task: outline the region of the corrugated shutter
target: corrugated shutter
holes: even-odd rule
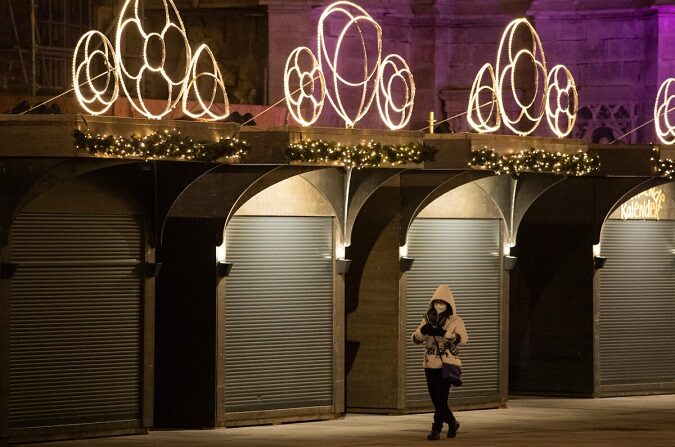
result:
[[[225,311],[225,412],[231,412],[329,405],[333,405],[333,289],[332,218],[316,217],[242,217],[233,218],[227,228],[227,259],[235,264],[227,280]]]
[[[19,216],[13,226],[11,244],[11,259],[20,265],[11,283],[10,318],[9,418],[10,428],[40,427],[57,425],[138,420],[140,416],[141,314],[141,282],[139,272],[141,249],[141,229],[137,217],[113,215],[33,214],[25,213]]]
[[[428,401],[428,395],[422,363],[424,349],[419,345],[413,344],[409,335],[416,329],[428,307],[428,302],[438,285],[447,283],[453,292],[459,314],[466,324],[471,342],[461,351],[463,379],[463,386],[452,391],[452,399],[485,397],[485,401],[495,401],[499,394],[500,356],[499,344],[500,330],[501,263],[500,258],[500,220],[450,219],[428,219],[420,218],[415,220],[408,233],[408,254],[415,259],[413,268],[408,274],[406,336],[406,399],[409,405],[415,401]]]
[[[601,249],[602,255],[607,257],[606,265],[600,272],[600,375],[601,385],[644,384],[675,381],[675,221],[631,221],[609,220],[603,226]]]

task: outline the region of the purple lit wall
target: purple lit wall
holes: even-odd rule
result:
[[[433,110],[440,119],[466,111],[471,85],[478,69],[486,62],[494,63],[502,31],[512,18],[529,16],[541,37],[549,68],[559,63],[567,65],[575,77],[580,97],[580,113],[573,136],[596,142],[610,141],[652,118],[655,96],[661,82],[675,73],[675,0],[393,0],[389,1],[359,0],[358,4],[365,8],[383,27],[383,54],[397,52],[407,59],[413,71],[418,86],[415,109],[409,128],[418,129],[425,126],[429,112]],[[333,2],[317,0],[273,2],[269,7],[270,47],[269,102],[283,97],[282,74],[286,56],[294,47],[304,45],[316,49],[316,23],[323,7]],[[648,125],[623,140],[633,143],[654,141],[653,126]],[[326,108],[318,125],[341,126],[340,121],[330,109]],[[374,109],[357,127],[382,128],[377,113]],[[451,120],[450,127],[456,131],[468,131],[466,118]],[[543,123],[537,132],[542,135],[552,135]]]

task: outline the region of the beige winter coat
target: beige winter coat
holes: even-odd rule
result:
[[[467,344],[469,340],[464,321],[458,316],[453,295],[451,291],[447,285],[441,285],[437,289],[433,296],[429,302],[429,311],[433,306],[433,300],[443,300],[449,305],[453,313],[446,321],[443,327],[446,329],[446,333],[443,337],[423,335],[420,330],[427,322],[423,317],[419,327],[412,333],[412,341],[417,344],[425,343],[426,349],[424,360],[424,367],[427,368],[437,369],[442,367],[441,358],[439,357],[434,339],[436,340],[442,356],[442,362],[461,366],[461,361],[459,357],[452,354],[450,349],[451,343],[457,333],[460,337],[460,342],[456,345],[459,347]]]

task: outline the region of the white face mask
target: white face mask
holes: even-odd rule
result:
[[[434,302],[434,308],[437,314],[440,314],[446,311],[447,309],[447,303],[439,301],[435,301],[437,302]]]

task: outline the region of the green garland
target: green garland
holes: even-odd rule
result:
[[[675,161],[671,159],[665,159],[659,161],[657,165],[657,172],[659,176],[667,178],[672,180],[675,173]]]
[[[434,160],[437,149],[431,146],[417,143],[394,145],[384,145],[371,141],[365,144],[351,145],[343,145],[332,141],[314,140],[306,140],[293,143],[283,152],[289,161],[294,161],[310,163],[335,164],[358,169],[372,167],[377,167],[388,164],[397,165],[412,163],[418,164],[424,162]]]
[[[500,155],[491,149],[472,150],[469,166],[483,167],[492,170],[497,174],[507,174],[516,175],[522,172],[530,172],[549,173],[572,176],[582,176],[597,171],[600,165],[599,157],[595,154],[581,153],[573,154],[553,153],[542,150],[532,149],[526,150],[513,154]]]
[[[211,162],[223,157],[240,157],[248,153],[250,149],[250,145],[244,141],[233,138],[224,138],[217,141],[195,141],[191,138],[183,135],[177,130],[155,132],[143,137],[134,136],[128,137],[108,135],[92,135],[89,130],[82,131],[76,128],[73,132],[74,144],[77,149],[96,155],[102,155],[119,158],[161,159],[168,158],[185,160]]]

